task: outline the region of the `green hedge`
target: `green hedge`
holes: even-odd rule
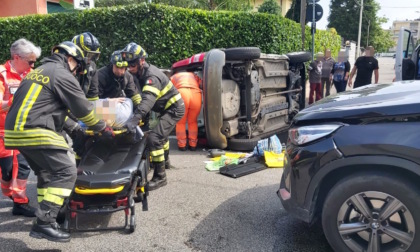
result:
[[[170,6],[141,4],[97,9],[68,13],[60,13],[48,15],[32,15],[21,17],[0,19],[0,37],[0,63],[10,58],[9,49],[12,42],[21,37],[25,37],[41,47],[43,51],[43,56],[49,55],[52,46],[66,40],[71,40],[73,36],[84,31],[91,31],[100,41],[102,54],[99,65],[107,64],[110,55],[114,50],[121,49],[128,43],[133,41],[143,46],[149,54],[148,61],[160,67],[170,67],[172,63],[200,52],[207,51],[212,48],[222,48],[242,46],[258,46],[265,53],[284,53],[300,50],[301,37],[299,24],[285,18],[274,15],[258,13],[218,11],[213,12],[179,8]],[[334,55],[338,52],[340,44],[340,36],[326,31],[317,31],[316,51],[323,50],[324,46],[332,48]],[[311,40],[309,27],[306,31],[307,41],[305,48],[310,51]]]

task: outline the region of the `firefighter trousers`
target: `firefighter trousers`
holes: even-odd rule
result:
[[[67,150],[57,149],[18,149],[24,156],[37,177],[37,186],[38,200],[40,207],[36,214],[41,221],[48,222],[55,222],[58,213],[65,199],[69,197],[73,189],[76,179],[77,173],[75,165],[67,154]]]
[[[185,107],[182,98],[161,114],[158,124],[152,129],[147,139],[147,143],[150,149],[151,162],[157,163],[165,161],[165,155],[167,160],[169,156],[169,144],[168,137],[169,135],[175,127],[176,123],[182,118],[185,112]]]
[[[178,147],[186,147],[187,141],[186,127],[186,123],[188,123],[188,145],[191,147],[197,147],[197,140],[198,130],[197,119],[200,113],[201,109],[202,101],[202,97],[201,90],[197,88],[184,88],[182,87],[178,89],[184,101],[185,107],[185,114],[181,119],[176,125],[176,135],[178,143]]]
[[[30,169],[29,165],[25,159],[22,154],[17,154],[18,152],[16,150],[12,156],[4,157],[0,158],[1,176],[1,188],[3,195],[7,196],[12,198],[15,203],[25,204],[29,202],[26,194],[26,190],[27,180],[30,173]]]

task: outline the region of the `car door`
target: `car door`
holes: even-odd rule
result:
[[[408,80],[415,79],[416,75],[416,69],[418,73],[418,67],[418,54],[419,46],[414,51],[414,42],[413,37],[411,31],[401,27],[399,34],[396,53],[395,62],[395,81]]]

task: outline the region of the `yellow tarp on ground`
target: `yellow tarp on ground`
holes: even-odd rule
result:
[[[264,156],[267,167],[272,168],[283,168],[284,164],[284,152],[283,152],[279,154],[273,152],[265,151],[264,152]]]
[[[239,153],[227,152],[223,155],[228,158],[233,158],[238,159],[243,158],[245,157],[247,153]],[[216,157],[210,159],[213,161],[219,161],[221,157],[220,155],[219,157]]]

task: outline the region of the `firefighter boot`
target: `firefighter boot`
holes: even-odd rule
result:
[[[38,218],[36,220],[33,224],[32,228],[30,232],[30,236],[38,239],[42,239],[44,238],[51,241],[56,242],[66,242],[70,241],[70,234],[61,230],[59,225],[56,221],[57,213],[58,215],[59,208],[55,208],[47,210],[49,207],[45,205],[41,201],[40,208],[37,213]]]
[[[165,170],[165,162],[153,162],[154,170],[153,176],[150,182],[148,187],[149,189],[149,191],[155,190],[163,186],[167,185],[167,182]]]
[[[12,212],[13,215],[22,215],[26,217],[35,217],[36,215],[35,216],[36,209],[33,207],[28,204],[30,203],[20,203],[14,202],[14,204]]]
[[[164,152],[165,164],[165,169],[170,169],[175,167],[171,166],[169,156],[169,150],[165,150]]]

